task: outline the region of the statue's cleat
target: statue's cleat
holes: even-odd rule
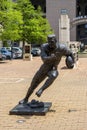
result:
[[[37,91],[36,94],[39,98],[40,97],[43,91],[41,90],[43,89],[41,89]]]
[[[19,100],[19,104],[27,104],[28,100],[24,99],[20,101]]]
[[[36,100],[32,100],[29,105],[30,105],[31,108],[35,108],[44,107],[44,103],[42,102],[40,102]]]

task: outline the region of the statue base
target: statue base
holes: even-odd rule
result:
[[[36,101],[34,100],[33,104],[32,101],[29,103],[23,104],[19,104],[14,107],[9,113],[11,115],[45,115],[49,110],[52,105],[52,103],[50,102],[42,102]]]

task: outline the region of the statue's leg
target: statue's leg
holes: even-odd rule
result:
[[[39,72],[38,70],[37,72],[33,78],[30,86],[24,99],[19,102],[21,104],[27,103],[28,102],[28,98],[32,95],[33,91],[37,88],[40,83],[45,79],[47,75],[44,73],[43,72],[44,66],[42,65],[40,69],[39,68]]]
[[[45,83],[36,93],[37,96],[40,97],[43,91],[49,87],[54,81],[57,77],[58,75],[58,71],[57,70],[53,70],[48,73],[48,78]]]
[[[41,75],[37,74],[39,75],[36,74],[33,79],[29,88],[25,97],[26,100],[28,100],[28,99],[32,94],[34,91],[38,86],[46,77],[47,76]]]

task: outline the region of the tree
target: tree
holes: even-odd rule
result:
[[[34,7],[29,0],[17,0],[17,2],[12,2],[12,0],[1,0],[0,3],[0,22],[3,28],[0,29],[0,39],[4,41],[10,40],[13,41],[18,40],[22,40],[23,42],[23,46],[25,41],[28,43],[37,43],[42,44],[40,43],[46,42],[47,35],[53,32],[46,18],[43,18],[42,12],[40,7],[39,6],[37,10],[34,9]]]
[[[33,18],[29,20],[29,25],[27,29],[26,27],[27,32],[26,30],[27,34],[26,32],[27,40],[30,41],[32,42],[30,43],[34,43],[43,44],[41,43],[46,42],[47,36],[47,35],[52,33],[52,31],[48,22],[47,19],[42,17],[43,12],[42,14],[41,9],[39,6],[38,11],[37,9],[34,15],[34,18]]]
[[[27,41],[29,43],[37,43],[42,44],[40,43],[46,42],[47,35],[50,33],[52,33],[52,31],[48,22],[47,19],[42,17],[42,14],[41,9],[39,6],[38,10],[35,10],[33,6],[29,0],[18,0],[17,3],[17,9],[20,10],[23,16],[23,20],[24,24],[23,27],[22,40]]]
[[[0,34],[0,39],[3,41],[5,41],[9,40],[13,41],[17,40],[21,38],[21,35],[20,35],[22,32],[21,26],[23,23],[22,16],[21,12],[16,10],[13,8],[15,3],[14,3],[10,1],[4,0],[2,4],[1,2],[2,5],[0,7],[0,13],[1,15],[0,22],[3,27],[3,30],[1,36]]]

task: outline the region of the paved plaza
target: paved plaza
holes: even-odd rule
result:
[[[59,72],[59,76],[58,77],[55,81],[47,90],[43,92],[42,96],[39,99],[35,94],[35,92],[40,88],[43,83],[42,82],[35,91],[30,98],[30,100],[35,99],[41,101],[48,102],[52,102],[52,106],[49,111],[45,116],[34,116],[36,115],[31,116],[29,115],[25,116],[9,115],[9,111],[18,104],[19,101],[24,98],[32,78],[42,63],[40,57],[34,57],[31,61],[21,60],[13,60],[4,62],[0,62],[0,130],[87,130],[87,58],[80,58],[78,64],[79,65],[76,65],[74,69],[67,69],[65,63],[65,59],[63,58],[58,68]]]

